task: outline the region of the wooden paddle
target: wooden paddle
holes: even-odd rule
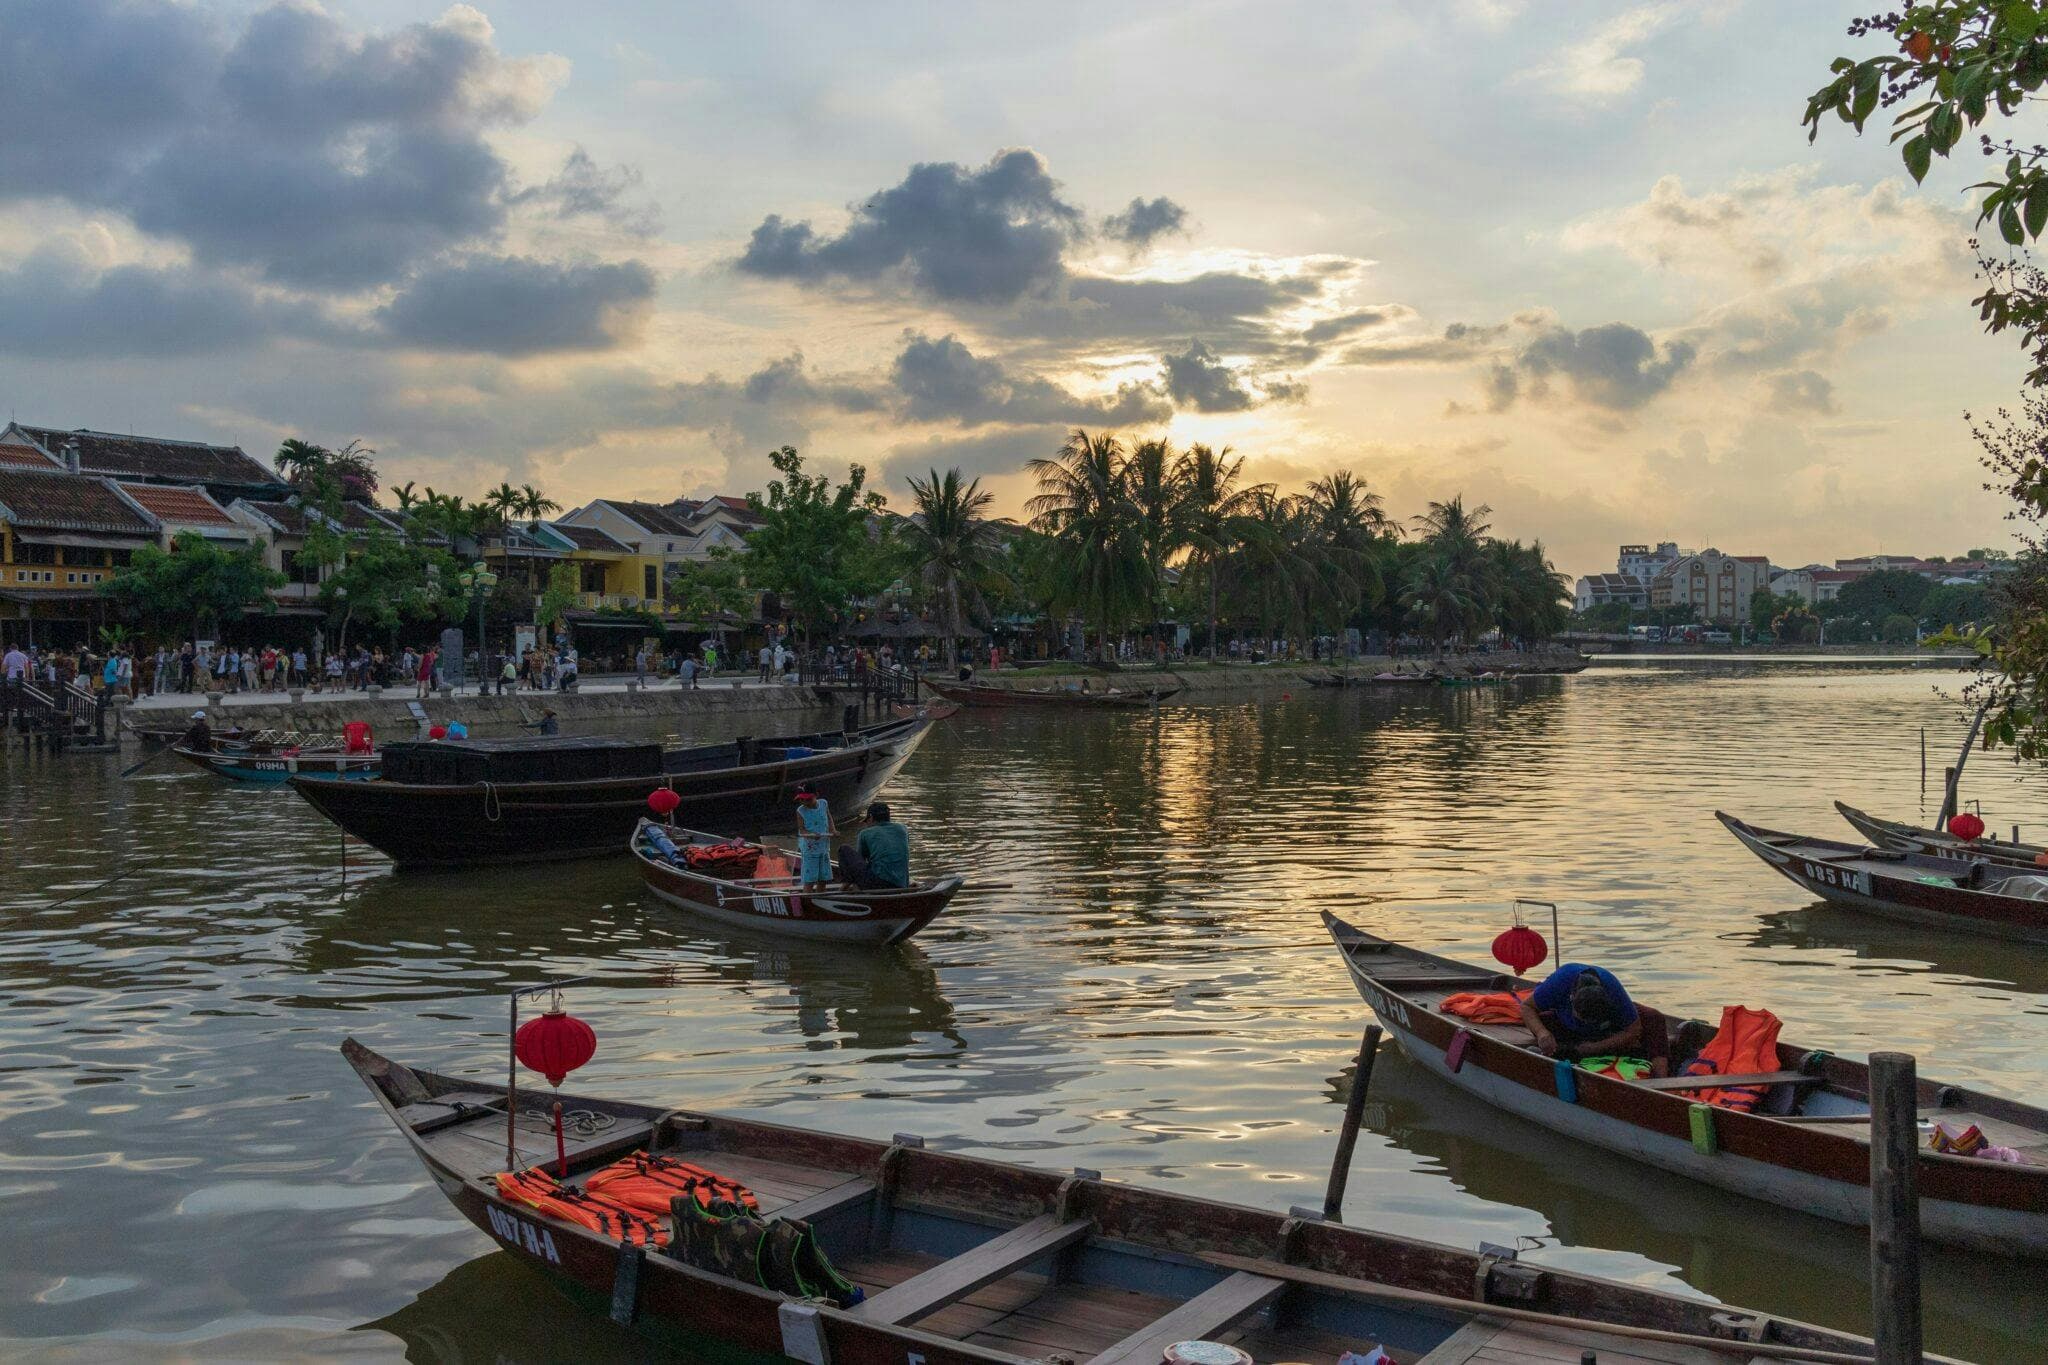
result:
[[[173,751],[174,745],[165,745],[146,756],[141,760],[121,771],[117,776],[121,779],[126,779],[163,756]]]

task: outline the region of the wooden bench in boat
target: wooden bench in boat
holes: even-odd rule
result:
[[[1504,1322],[1489,1318],[1475,1318],[1415,1363],[1418,1365],[1572,1365],[1592,1355],[1603,1365],[1738,1365],[1744,1359],[1739,1347],[1730,1352],[1671,1343],[1642,1341],[1593,1328],[1583,1329]],[[1748,1365],[1781,1365],[1776,1357],[1756,1356]]]
[[[1642,1079],[1632,1083],[1641,1088],[1665,1091],[1701,1090],[1726,1087],[1791,1085],[1825,1085],[1826,1077],[1803,1072],[1777,1071],[1779,1072],[1721,1075],[1678,1076]]]
[[[1181,1341],[1213,1339],[1271,1302],[1285,1286],[1283,1281],[1240,1270],[1118,1342],[1108,1350],[1092,1358],[1087,1365],[1157,1365],[1167,1348]]]
[[[1049,1213],[1018,1226],[856,1305],[850,1312],[860,1318],[893,1325],[906,1325],[929,1315],[991,1283],[1084,1239],[1095,1227],[1091,1219],[1062,1220]]]

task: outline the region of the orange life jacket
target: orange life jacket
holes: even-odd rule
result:
[[[1521,1022],[1520,1005],[1532,992],[1507,991],[1494,993],[1463,992],[1447,996],[1437,1007],[1444,1013],[1486,1024],[1515,1024]]]
[[[1724,1009],[1719,1029],[1694,1059],[1686,1064],[1683,1074],[1690,1076],[1754,1074],[1779,1070],[1777,1043],[1781,1022],[1773,1013],[1730,1005]],[[1765,1086],[1735,1086],[1695,1092],[1696,1101],[1745,1113],[1752,1112],[1767,1090]]]
[[[508,1199],[558,1219],[591,1229],[615,1241],[629,1241],[640,1247],[666,1245],[669,1235],[666,1219],[655,1220],[638,1211],[560,1184],[552,1176],[536,1168],[517,1173],[501,1172],[495,1177],[500,1193]]]
[[[755,1195],[740,1183],[670,1157],[637,1152],[585,1178],[583,1192],[650,1217],[667,1217],[673,1197],[690,1194],[707,1211],[720,1202],[737,1204],[758,1215],[760,1206]]]

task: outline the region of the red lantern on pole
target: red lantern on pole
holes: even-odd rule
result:
[[[680,806],[680,796],[673,788],[664,787],[652,791],[647,798],[647,805],[657,816],[668,817]]]
[[[1951,818],[1948,824],[1948,829],[1950,833],[1964,840],[1976,840],[1984,834],[1986,827],[1985,823],[1976,813],[1962,812]]]
[[[1545,960],[1548,955],[1548,944],[1538,932],[1518,922],[1493,940],[1492,951],[1497,960],[1510,967],[1518,977]]]
[[[557,999],[548,1011],[520,1026],[515,1037],[515,1053],[522,1064],[546,1077],[552,1086],[559,1086],[567,1074],[587,1063],[595,1053],[596,1036],[589,1025],[562,1010]]]

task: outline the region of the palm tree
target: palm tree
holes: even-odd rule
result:
[[[317,476],[324,472],[333,458],[333,452],[326,447],[296,437],[284,439],[273,459],[274,467],[286,481],[303,490],[309,490]]]
[[[1306,501],[1318,557],[1326,567],[1327,588],[1337,607],[1337,624],[1341,626],[1361,607],[1377,605],[1386,590],[1380,559],[1395,526],[1385,515],[1379,495],[1370,492],[1364,480],[1343,469],[1310,483]]]
[[[1493,595],[1493,623],[1505,638],[1545,639],[1562,627],[1568,615],[1569,581],[1553,567],[1540,540],[1525,547],[1522,543],[1493,540],[1486,543]]]
[[[1449,553],[1439,550],[1424,554],[1412,568],[1402,595],[1410,619],[1431,634],[1437,658],[1442,659],[1446,639],[1463,634],[1487,614],[1486,596],[1472,574]]]
[[[972,584],[988,575],[998,544],[997,528],[982,515],[995,499],[980,488],[978,478],[963,485],[957,467],[941,475],[934,468],[927,479],[909,478],[917,511],[899,533],[906,556],[930,584],[943,591],[946,605],[946,662],[949,670],[957,666],[962,580]]]
[[[529,519],[529,524],[536,523],[542,518],[561,509],[561,504],[543,493],[533,485],[527,484],[521,487],[516,496],[516,510]]]
[[[1180,510],[1184,492],[1182,462],[1175,457],[1169,441],[1151,438],[1135,445],[1121,468],[1126,491],[1138,519],[1138,529],[1148,577],[1148,628],[1155,628],[1164,615],[1164,579],[1169,559],[1183,546],[1183,529]]]
[[[1209,660],[1217,658],[1217,621],[1222,566],[1227,557],[1257,534],[1256,514],[1261,496],[1271,491],[1267,485],[1239,486],[1244,459],[1232,458],[1229,447],[1219,452],[1204,444],[1195,444],[1180,458],[1178,540],[1189,550],[1186,567],[1200,566],[1208,581],[1207,639]]]
[[[1224,561],[1235,569],[1233,580],[1246,588],[1264,638],[1279,634],[1292,638],[1304,632],[1311,614],[1328,606],[1334,599],[1332,571],[1313,551],[1311,540],[1313,513],[1304,499],[1279,494],[1271,485],[1263,485],[1252,490],[1251,509],[1238,543]]]
[[[1123,449],[1115,436],[1092,436],[1077,427],[1055,458],[1035,458],[1025,468],[1036,477],[1040,492],[1026,503],[1034,527],[1054,539],[1063,558],[1065,592],[1094,620],[1099,648],[1106,650],[1111,626],[1131,602],[1149,600],[1143,580],[1145,558],[1137,508],[1130,500],[1123,475]]]
[[[409,481],[402,485],[395,486],[391,491],[399,512],[403,515],[409,513],[420,501],[415,482]]]
[[[521,492],[502,480],[498,486],[488,491],[479,501],[478,505],[485,509],[502,524],[508,523],[519,510],[521,502]]]

